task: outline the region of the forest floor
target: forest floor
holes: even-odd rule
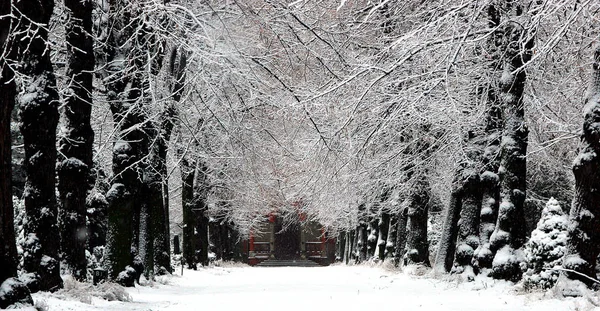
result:
[[[367,266],[335,266],[310,268],[292,267],[262,268],[234,265],[200,269],[196,271],[185,270],[182,277],[180,269],[172,276],[160,278],[154,283],[127,289],[131,302],[110,301],[87,296],[74,288],[57,293],[38,293],[33,295],[37,308],[48,311],[61,310],[85,311],[90,310],[134,310],[147,311],[170,310],[323,310],[459,310],[463,311],[474,310],[549,310],[556,311],[579,310],[600,310],[585,298],[570,298],[556,299],[551,292],[520,293],[518,287],[510,283],[480,277],[474,282],[462,282],[457,279],[444,279],[434,278],[425,271],[400,271]]]

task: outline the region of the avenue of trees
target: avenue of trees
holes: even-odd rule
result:
[[[337,237],[338,258],[347,263],[372,261],[431,266],[436,273],[453,273],[472,281],[478,273],[516,282],[524,278],[531,287],[551,288],[559,279],[593,285],[600,248],[599,197],[600,107],[600,3],[590,0],[282,1],[99,0],[95,1],[5,0],[0,2],[0,159],[0,281],[22,294],[0,299],[0,309],[39,290],[52,291],[62,288],[61,274],[70,274],[79,281],[90,281],[92,269],[105,268],[109,280],[133,287],[143,274],[146,279],[172,272],[172,250],[182,248],[182,261],[189,269],[208,264],[210,250],[223,260],[238,258],[239,243],[272,212],[287,215],[303,214],[325,226],[329,237]],[[551,246],[557,250],[551,256],[544,252]]]

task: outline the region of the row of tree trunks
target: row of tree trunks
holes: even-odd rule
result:
[[[58,188],[62,205],[60,214],[62,238],[62,247],[65,261],[71,270],[73,276],[78,280],[86,280],[87,264],[85,253],[87,239],[86,220],[86,198],[92,184],[90,177],[91,170],[93,166],[93,146],[94,134],[90,124],[92,107],[92,74],[95,62],[91,33],[92,29],[92,3],[88,1],[64,0],[70,16],[66,28],[66,33],[68,57],[67,72],[69,92],[65,99],[64,112],[65,130],[59,142],[61,154],[65,157],[59,162],[58,169],[59,181]]]

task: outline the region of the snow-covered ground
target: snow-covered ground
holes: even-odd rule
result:
[[[550,299],[551,294],[536,293],[519,294],[513,285],[488,279],[482,279],[469,283],[436,279],[426,276],[421,277],[404,272],[388,271],[377,267],[357,266],[338,266],[307,268],[294,267],[266,268],[237,266],[233,267],[213,267],[196,271],[185,270],[183,276],[178,274],[168,278],[164,278],[151,285],[127,289],[132,298],[132,302],[111,302],[96,298],[84,304],[65,294],[38,293],[33,296],[36,303],[50,311],[59,310],[141,310],[145,311],[174,310],[337,310],[458,310],[462,311],[475,310],[549,310],[553,311],[582,310],[600,310],[584,298]]]

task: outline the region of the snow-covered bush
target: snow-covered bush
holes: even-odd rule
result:
[[[526,261],[523,264],[522,270],[524,271],[523,277],[524,287],[527,289],[547,289],[552,287],[556,282],[559,276],[559,271],[552,269],[560,268],[566,251],[567,237],[568,218],[561,208],[557,200],[551,198],[546,204],[536,228],[532,233],[531,237],[524,247],[524,253]]]
[[[71,277],[66,277],[64,281],[64,288],[58,291],[56,294],[72,298],[74,298],[83,303],[92,304],[92,297],[96,297],[104,299],[108,301],[119,301],[128,302],[133,300],[124,287],[114,283],[106,282],[101,283],[95,286],[88,282],[80,282]]]
[[[126,266],[125,270],[121,271],[118,275],[115,281],[117,283],[120,285],[127,287],[133,287],[135,286],[136,274],[136,270],[132,267],[130,266]]]
[[[7,278],[0,286],[0,309],[5,309],[9,306],[17,304],[20,305],[33,305],[33,301],[29,290],[25,284],[16,278]]]

